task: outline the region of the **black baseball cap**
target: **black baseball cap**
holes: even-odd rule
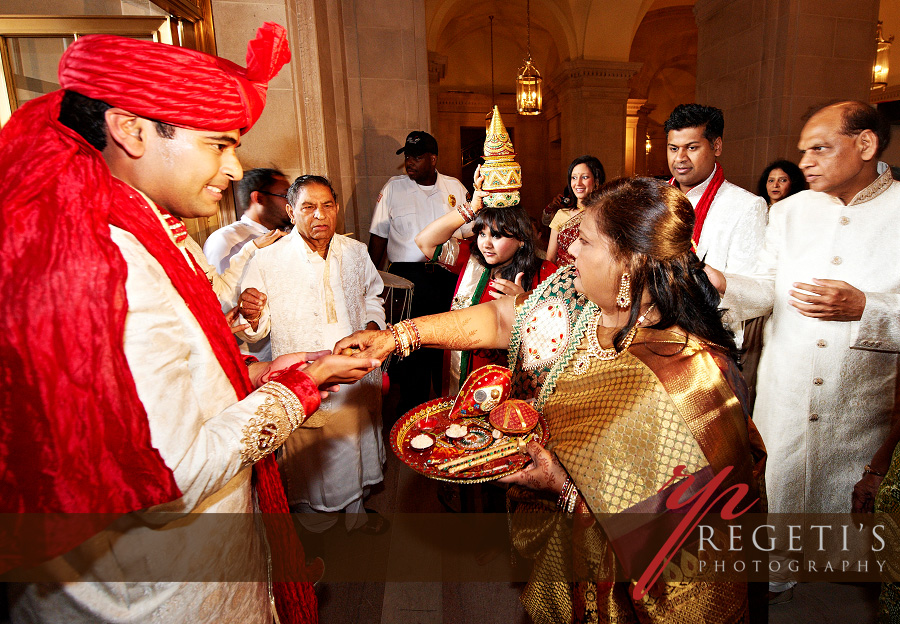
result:
[[[436,139],[428,133],[423,131],[413,131],[408,135],[404,146],[397,150],[396,154],[404,153],[408,156],[419,156],[426,153],[438,154],[438,145]]]

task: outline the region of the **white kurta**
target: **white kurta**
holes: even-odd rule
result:
[[[698,257],[714,268],[726,273],[750,274],[754,268],[757,257],[763,245],[767,220],[767,205],[764,199],[724,180],[715,196],[707,214],[696,251]],[[686,195],[695,208],[715,173],[715,169],[704,182],[688,191]],[[730,323],[730,329],[734,332],[736,346],[740,349],[743,344],[743,322]]]
[[[13,621],[155,623],[185,622],[259,624],[272,622],[268,593],[265,550],[255,522],[248,450],[257,445],[250,433],[253,420],[277,412],[286,413],[283,404],[263,387],[240,402],[199,324],[158,263],[130,233],[111,226],[111,236],[127,263],[126,295],[129,303],[124,333],[124,350],[140,399],[147,413],[152,443],[172,471],[183,497],[146,511],[174,512],[179,518],[160,518],[144,512],[128,514],[72,551],[43,565],[50,578],[66,579],[77,578],[86,582],[20,586],[23,593],[13,606]],[[252,582],[210,583],[186,582],[203,578],[247,580]],[[188,250],[203,257],[198,246],[189,239]],[[141,582],[110,582],[117,579]]]
[[[892,182],[889,170],[847,205],[827,194],[805,191],[772,205],[765,246],[753,277],[727,275],[727,290],[721,304],[735,318],[749,318],[773,311],[766,328],[759,371],[754,419],[768,449],[766,475],[770,512],[850,512],[852,488],[887,434],[894,399],[900,343],[900,193],[900,183]],[[790,306],[788,292],[794,282],[812,283],[812,278],[843,280],[866,293],[866,306],[860,322],[824,321],[804,316]]]
[[[274,356],[297,351],[331,350],[337,341],[375,321],[381,329],[385,327],[385,313],[380,295],[383,283],[363,244],[340,235],[333,236],[326,259],[313,252],[295,229],[281,241],[260,251],[248,265],[240,289],[254,287],[267,295],[267,302],[257,330],[242,333],[250,342],[270,333]],[[362,499],[364,488],[381,481],[385,454],[381,431],[381,370],[377,369],[356,384],[345,386],[325,400],[312,420],[292,434],[285,445],[280,462],[290,505],[306,504],[319,511],[338,511]]]

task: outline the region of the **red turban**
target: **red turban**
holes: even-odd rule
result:
[[[92,35],[81,37],[65,51],[60,62],[59,77],[61,87],[101,101],[143,117],[182,127],[219,131],[241,130],[244,134],[257,120],[265,107],[267,84],[290,59],[286,30],[278,24],[266,23],[257,32],[257,38],[248,44],[246,69],[224,59],[197,51],[170,45],[107,35]]]

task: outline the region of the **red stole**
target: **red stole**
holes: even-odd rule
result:
[[[724,174],[721,166],[716,162],[712,177],[701,197],[694,209],[695,215],[695,222],[692,237],[692,245],[695,252],[696,250],[708,212],[716,194],[724,181]],[[669,180],[669,184],[675,186],[675,179],[674,177]]]

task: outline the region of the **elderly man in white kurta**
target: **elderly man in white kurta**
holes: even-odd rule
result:
[[[890,453],[877,453],[887,437],[895,392],[900,334],[900,186],[877,158],[889,140],[889,128],[868,105],[856,101],[825,107],[810,118],[800,136],[799,147],[803,155],[800,166],[812,188],[773,205],[764,248],[753,277],[728,275],[721,305],[735,318],[746,318],[772,311],[772,321],[766,326],[754,418],[769,452],[766,477],[770,512],[849,513],[854,485],[874,493],[890,462]]]
[[[363,244],[335,232],[338,205],[329,180],[319,176],[300,176],[288,190],[288,211],[296,227],[279,243],[265,249],[249,263],[240,287],[247,293],[241,301],[264,300],[261,310],[244,304],[244,315],[252,327],[240,335],[251,342],[270,334],[273,356],[295,351],[302,344],[310,351],[330,350],[338,340],[358,330],[385,328],[385,314],[380,294],[384,285]],[[381,372],[375,370],[357,384],[325,399],[317,415],[289,438],[279,461],[289,501],[294,510],[306,512],[329,512],[346,510],[347,529],[363,528],[372,533],[384,528],[384,520],[372,513],[366,521],[363,500],[368,487],[381,481],[385,454],[381,431]],[[301,521],[309,530],[322,531],[337,522],[336,516],[301,515]]]

